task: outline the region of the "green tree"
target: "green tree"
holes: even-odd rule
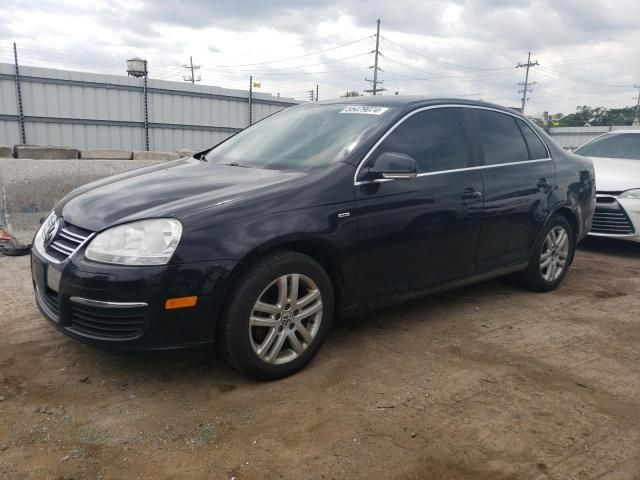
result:
[[[630,125],[634,117],[634,107],[627,107],[611,109],[604,107],[594,107],[583,105],[576,107],[576,112],[567,115],[559,114],[555,114],[551,116],[552,120],[559,123],[559,126],[571,126],[575,127],[588,125],[595,126],[622,125]]]
[[[353,97],[357,97],[362,96],[362,94],[355,90],[349,90],[351,91],[347,91],[344,95],[341,95],[342,98]]]

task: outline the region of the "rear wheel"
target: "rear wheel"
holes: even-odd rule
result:
[[[572,226],[564,216],[556,214],[551,217],[540,233],[534,245],[533,252],[528,267],[520,275],[520,280],[523,285],[533,290],[543,292],[555,289],[563,280],[573,259],[575,247],[575,237]]]
[[[316,354],[324,340],[332,322],[334,306],[333,290],[330,279],[322,267],[310,257],[296,252],[279,251],[260,260],[243,275],[231,295],[218,339],[223,355],[233,367],[242,372],[260,379],[269,380],[285,377],[303,368]]]

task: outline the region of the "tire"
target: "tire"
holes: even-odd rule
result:
[[[519,280],[522,285],[534,291],[543,292],[551,291],[558,287],[565,277],[574,257],[575,249],[575,233],[569,221],[562,215],[554,214],[547,222],[535,241],[531,257],[527,268],[520,273]],[[551,270],[555,261],[556,272]],[[557,237],[563,232],[561,240]],[[558,272],[563,261],[562,269]]]
[[[288,376],[302,369],[317,353],[330,329],[334,314],[334,295],[331,280],[323,268],[312,258],[297,252],[280,250],[261,258],[242,275],[231,292],[217,337],[219,350],[226,361],[238,371],[261,380],[273,380]]]

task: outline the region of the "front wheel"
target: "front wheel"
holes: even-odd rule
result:
[[[529,265],[520,275],[520,280],[523,285],[533,290],[543,292],[550,291],[556,288],[563,280],[573,259],[575,248],[575,237],[572,226],[564,216],[556,214],[552,216],[541,231],[535,243]]]
[[[334,298],[332,284],[324,269],[310,257],[293,251],[278,251],[261,259],[244,274],[231,294],[218,337],[221,351],[230,365],[242,372],[263,380],[270,380],[285,377],[303,368],[316,354],[324,340],[332,322],[334,310]]]

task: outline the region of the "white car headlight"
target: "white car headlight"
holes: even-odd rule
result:
[[[633,189],[625,191],[623,193],[619,195],[619,198],[638,199],[640,199],[640,189]]]
[[[85,257],[91,260],[104,263],[127,265],[162,265],[167,264],[178,244],[182,233],[182,224],[176,219],[148,219],[119,225],[108,229],[97,235],[90,243],[85,252]]]
[[[42,223],[35,236],[36,240],[43,240],[45,233],[56,221],[57,217],[54,211],[51,211],[50,213]]]

